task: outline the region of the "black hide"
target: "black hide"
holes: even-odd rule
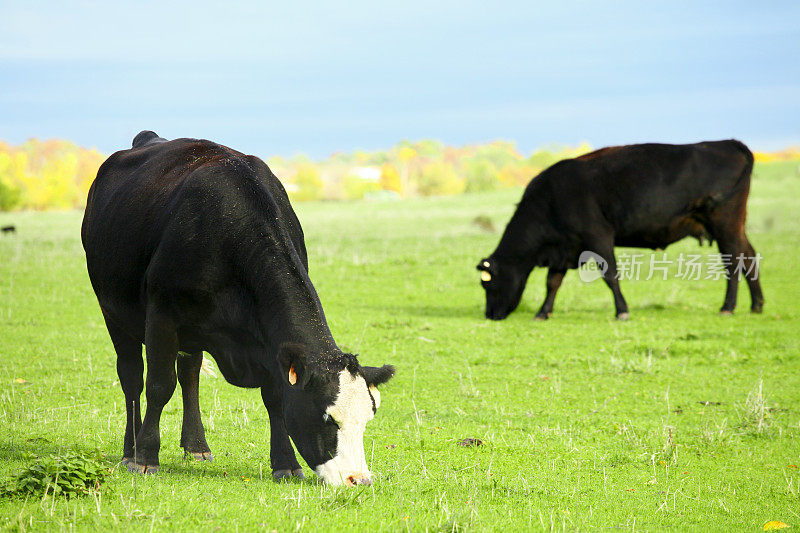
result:
[[[271,420],[271,461],[275,472],[300,472],[287,433],[312,468],[330,459],[336,452],[336,429],[324,420],[325,410],[337,396],[340,371],[363,375],[373,370],[361,367],[353,355],[342,353],[333,339],[316,292],[310,280],[303,232],[283,187],[263,161],[206,140],[184,139],[168,141],[146,130],[135,137],[132,149],[116,152],[103,163],[90,190],[81,232],[89,275],[118,356],[117,367],[126,402],[127,421],[123,458],[133,470],[154,471],[158,465],[160,413],[180,380],[184,403],[184,420],[180,445],[197,458],[211,458],[199,414],[197,383],[203,350],[211,354],[225,379],[236,386],[260,388]],[[142,422],[139,405],[143,384],[142,343],[147,349],[147,412]],[[290,385],[285,361],[293,362],[301,382]]]
[[[755,253],[745,234],[744,227],[753,156],[744,143],[733,140],[682,145],[649,144],[609,147],[576,158],[561,161],[545,170],[530,182],[495,251],[477,265],[478,270],[484,271],[482,285],[487,295],[486,318],[502,320],[518,306],[529,275],[534,267],[548,267],[547,296],[536,318],[546,319],[551,313],[556,292],[567,269],[577,269],[582,251],[595,252],[610,266],[603,277],[613,294],[618,318],[627,319],[628,307],[619,289],[614,246],[661,249],[688,236],[717,241],[721,253],[754,257]],[[729,267],[727,289],[722,312],[732,312],[736,303],[737,276]],[[764,301],[758,280],[748,277],[753,312],[760,312]]]

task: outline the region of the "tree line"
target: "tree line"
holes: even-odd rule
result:
[[[585,143],[575,146],[551,145],[540,148],[527,155],[522,154],[513,142],[501,141],[457,147],[445,145],[437,140],[401,141],[388,150],[343,152],[335,153],[325,159],[316,161],[301,155],[289,158],[276,156],[266,158],[268,165],[284,184],[293,201],[322,200],[387,199],[404,197],[454,195],[466,192],[478,192],[526,185],[534,176],[555,162],[591,151],[591,147]],[[0,142],[0,210],[27,209],[38,210],[84,208],[89,187],[106,156],[95,149],[87,149],[65,140],[31,140],[17,146]],[[795,148],[771,153],[756,153],[756,159],[760,161],[800,159],[800,149]]]

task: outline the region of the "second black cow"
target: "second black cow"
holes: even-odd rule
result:
[[[554,164],[530,182],[495,251],[477,265],[486,294],[486,318],[502,320],[518,306],[529,275],[534,267],[547,267],[546,297],[535,318],[546,319],[551,315],[556,293],[567,270],[580,267],[590,251],[604,264],[603,278],[613,294],[617,319],[628,319],[628,308],[620,290],[614,246],[661,249],[688,236],[717,241],[720,253],[726,258],[727,289],[721,313],[732,313],[735,307],[739,274],[743,272],[749,285],[752,312],[761,312],[764,301],[759,281],[756,254],[745,233],[746,208],[754,159],[749,149],[738,140],[727,140],[684,145],[646,144],[610,147]]]

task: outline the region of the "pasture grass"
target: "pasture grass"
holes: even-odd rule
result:
[[[770,519],[800,527],[800,304],[800,249],[800,179],[796,163],[758,165],[753,182],[748,227],[752,243],[764,257],[761,270],[766,301],[764,315],[750,315],[747,286],[740,285],[739,307],[735,316],[718,316],[725,286],[722,280],[688,280],[671,278],[621,282],[632,313],[630,322],[615,322],[611,294],[601,282],[582,283],[573,270],[567,275],[549,322],[532,321],[544,293],[544,271],[534,272],[520,308],[502,323],[483,319],[483,295],[474,266],[493,250],[500,236],[472,223],[476,216],[487,217],[502,231],[522,191],[379,203],[308,203],[295,206],[307,236],[311,274],[335,337],[343,349],[358,352],[362,364],[395,364],[398,375],[382,389],[383,403],[365,438],[366,457],[378,480],[374,486],[348,489],[326,487],[314,482],[275,484],[270,479],[267,413],[256,390],[239,389],[204,375],[201,379],[201,408],[215,460],[212,464],[184,462],[179,446],[181,406],[179,390],[163,412],[161,473],[144,478],[116,466],[99,489],[81,498],[0,498],[0,527],[10,530],[307,530],[586,530],[590,529],[759,530]],[[119,459],[124,422],[123,399],[116,375],[114,353],[87,277],[79,235],[81,212],[21,213],[0,213],[0,224],[16,224],[17,234],[0,236],[0,477],[5,478],[29,464],[28,456],[78,451]],[[686,240],[669,249],[669,255],[713,252]],[[481,446],[459,446],[465,438],[481,439]]]

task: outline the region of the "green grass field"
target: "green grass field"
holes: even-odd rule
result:
[[[770,519],[800,527],[800,232],[800,178],[796,162],[758,166],[754,176],[748,223],[749,238],[764,257],[761,272],[766,301],[764,315],[750,315],[747,285],[740,284],[739,307],[735,316],[719,316],[725,281],[677,279],[621,282],[632,313],[630,322],[615,322],[611,294],[601,282],[586,284],[570,271],[548,322],[532,321],[544,294],[544,271],[533,273],[520,308],[504,322],[483,319],[484,298],[475,264],[492,251],[499,238],[472,224],[475,215],[487,215],[501,232],[522,191],[380,203],[310,203],[295,206],[306,233],[311,275],[340,348],[359,353],[362,364],[395,364],[398,374],[382,391],[383,403],[363,443],[377,482],[371,487],[330,488],[313,481],[275,485],[270,477],[268,417],[257,390],[237,389],[220,379],[201,376],[201,409],[215,460],[212,464],[184,463],[179,445],[181,405],[178,391],[164,411],[160,474],[136,477],[117,467],[97,494],[71,499],[0,499],[0,526],[12,530],[70,529],[169,530],[468,530],[581,529],[758,531]],[[0,225],[15,223],[17,234],[0,236],[0,478],[28,464],[27,454],[46,455],[64,449],[97,450],[117,461],[124,424],[123,398],[115,371],[115,356],[89,283],[79,238],[80,212],[0,213]],[[686,240],[669,249],[670,255],[713,252]],[[484,444],[466,448],[456,443],[471,436]]]

